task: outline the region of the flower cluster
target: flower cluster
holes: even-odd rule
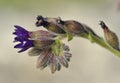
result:
[[[60,70],[62,65],[67,68],[68,67],[68,63],[70,60],[71,55],[72,57],[71,53],[69,53],[70,50],[68,46],[63,43],[58,39],[55,37],[58,36],[54,34],[47,31],[40,30],[36,31],[28,31],[21,27],[16,25],[15,28],[16,28],[14,33],[13,34],[17,36],[14,38],[14,42],[20,42],[15,46],[13,47],[16,48],[21,49],[21,50],[17,52],[22,52],[27,50],[27,49],[31,48],[28,53],[28,55],[33,56],[38,56],[37,63],[36,67],[42,69],[43,69],[48,66],[50,66],[51,71],[53,74],[56,70],[58,71]]]

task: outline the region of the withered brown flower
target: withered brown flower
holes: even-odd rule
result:
[[[53,73],[57,70],[58,72],[61,68],[61,64],[62,65],[67,68],[69,66],[68,63],[69,62],[72,55],[69,53],[69,47],[67,45],[63,44],[62,46],[63,50],[61,51],[63,51],[61,55],[57,55],[53,52],[51,48],[40,49],[36,48],[35,47],[31,49],[28,53],[30,56],[38,56],[37,63],[36,67],[41,69],[41,70],[48,66],[50,66],[51,72]]]

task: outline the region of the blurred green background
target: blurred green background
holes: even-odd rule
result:
[[[99,25],[99,20],[104,20],[106,23],[111,29],[113,31],[120,37],[120,13],[118,9],[118,0],[0,0],[0,35],[1,40],[0,43],[0,83],[62,83],[115,83],[120,83],[120,58],[119,58],[115,56],[110,52],[103,48],[95,44],[92,44],[87,40],[81,38],[77,38],[66,44],[70,45],[71,51],[73,55],[70,64],[69,68],[67,69],[63,67],[61,71],[54,74],[50,74],[50,70],[48,67],[42,71],[38,69],[36,69],[36,61],[37,57],[31,57],[27,55],[27,52],[21,53],[17,53],[18,50],[14,49],[13,46],[16,45],[12,43],[14,36],[11,34],[14,30],[14,25],[19,25],[24,27],[28,30],[36,30],[41,29],[36,27],[35,28],[36,17],[37,15],[41,15],[51,17],[60,17],[65,20],[73,19],[84,23],[90,26],[98,35],[103,36],[103,32]]]

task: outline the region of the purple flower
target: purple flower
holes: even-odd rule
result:
[[[18,48],[22,50],[18,51],[18,52],[22,52],[27,50],[28,49],[32,47],[35,47],[39,49],[47,48],[48,47],[56,41],[54,41],[54,37],[55,37],[57,36],[53,34],[48,32],[48,31],[39,30],[37,31],[28,31],[23,28],[19,26],[15,25],[15,29],[16,28],[14,33],[13,34],[17,36],[14,38],[14,42],[21,42],[19,43],[18,44],[14,46],[14,48]]]
[[[14,38],[14,42],[19,42],[18,44],[14,46],[14,48],[18,48],[22,50],[18,51],[18,52],[22,52],[27,50],[27,49],[31,48],[31,50],[27,53],[31,56],[38,56],[37,63],[36,67],[42,69],[43,69],[48,66],[50,66],[51,72],[54,73],[55,71],[59,71],[61,68],[61,66],[63,66],[67,68],[69,65],[68,63],[70,60],[71,55],[72,57],[71,53],[69,53],[70,50],[68,46],[64,44],[58,39],[56,39],[56,35],[47,31],[40,30],[36,31],[28,31],[23,28],[19,26],[15,25],[15,29],[16,28],[14,33],[13,34],[17,36]]]
[[[18,44],[14,46],[14,48],[18,48],[22,50],[18,51],[18,52],[22,52],[28,49],[33,46],[32,40],[29,40],[29,32],[23,28],[19,26],[15,25],[14,27],[16,28],[14,33],[13,34],[17,36],[14,38],[14,42],[21,42],[19,43]]]

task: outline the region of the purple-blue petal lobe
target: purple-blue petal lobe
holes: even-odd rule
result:
[[[15,28],[15,32],[12,33],[17,36],[14,38],[14,42],[21,42],[13,47],[16,48],[22,49],[21,50],[17,52],[22,52],[28,49],[33,46],[33,44],[32,40],[29,40],[29,31],[26,30],[20,26],[16,25],[14,26]]]

